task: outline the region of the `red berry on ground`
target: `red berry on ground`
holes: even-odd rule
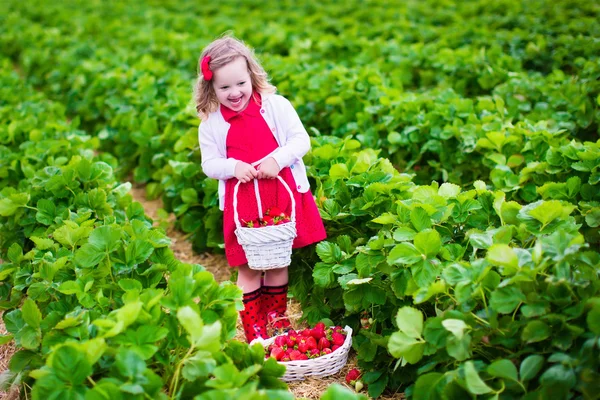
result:
[[[355,368],[349,371],[346,376],[345,379],[348,384],[350,384],[354,385],[355,381],[360,378],[361,374],[359,370]]]

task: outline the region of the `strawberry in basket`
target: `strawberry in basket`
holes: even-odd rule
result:
[[[265,350],[265,358],[273,357],[278,361],[286,362],[287,361],[306,360],[320,357],[331,353],[339,349],[346,339],[347,334],[340,326],[331,327],[327,328],[324,323],[321,322],[316,324],[314,328],[308,328],[298,332],[291,330],[285,334],[275,337],[274,341]]]
[[[266,212],[262,219],[258,218],[248,221],[241,219],[241,222],[244,227],[253,228],[258,228],[266,226],[279,225],[283,223],[288,222],[291,220],[289,216],[281,211],[276,207],[270,207]]]

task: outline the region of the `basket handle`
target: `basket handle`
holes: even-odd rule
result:
[[[234,222],[235,222],[237,228],[241,228],[237,206],[238,206],[238,193],[239,187],[242,182],[238,180],[234,188],[233,199]],[[296,213],[294,196],[290,188],[286,182],[278,175],[277,178],[287,191],[290,196],[291,200],[291,204],[292,210],[290,217],[292,222],[295,222]],[[257,201],[258,210],[259,218],[262,219],[263,217],[263,213],[260,194],[258,183],[258,179],[254,179],[254,184],[255,194]]]

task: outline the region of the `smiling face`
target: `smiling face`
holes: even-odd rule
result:
[[[245,109],[249,102],[252,92],[252,84],[245,57],[240,56],[233,60],[233,61],[214,71],[213,80],[213,87],[219,102],[234,111],[239,112]]]

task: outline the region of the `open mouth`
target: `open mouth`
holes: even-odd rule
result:
[[[240,97],[236,99],[230,99],[230,103],[235,107],[241,105],[243,96]]]

